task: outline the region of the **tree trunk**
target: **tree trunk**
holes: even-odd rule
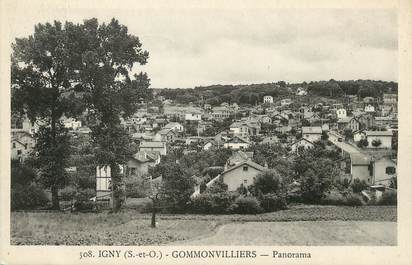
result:
[[[56,185],[54,185],[51,187],[52,201],[52,209],[56,210],[60,210],[59,203],[58,193],[58,189]]]
[[[56,210],[60,210],[58,194],[58,187],[56,183],[54,185],[53,183],[51,187],[52,199],[52,209]],[[51,126],[52,140],[52,146],[56,146],[57,145],[56,140],[56,120],[54,117],[54,112],[52,112]],[[60,179],[60,176],[58,176],[54,175],[53,177],[57,179]],[[57,182],[55,179],[54,182]],[[53,173],[56,174],[56,172]]]
[[[156,206],[154,200],[153,202],[152,213],[151,222],[151,226],[152,228],[156,228]]]
[[[110,166],[111,170],[112,190],[112,208],[113,212],[118,212],[120,209],[122,204],[121,177],[119,174],[118,165],[116,164],[111,164]]]

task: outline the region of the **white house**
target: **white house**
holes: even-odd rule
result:
[[[245,138],[249,136],[249,127],[248,127],[246,122],[240,122],[238,121],[231,124],[229,129],[230,133],[234,136],[237,136]]]
[[[314,142],[319,141],[321,140],[322,132],[322,128],[320,127],[302,127],[302,138],[304,138],[309,141],[313,143]]]
[[[268,168],[262,166],[250,160],[246,160],[231,167],[227,169],[221,173],[220,177],[224,183],[228,186],[228,191],[236,191],[242,184],[245,188],[253,184],[255,179],[259,174],[264,172],[268,170]]]
[[[307,95],[307,91],[303,88],[302,87],[298,87],[297,92],[296,90],[296,95],[300,96],[304,96]]]
[[[392,132],[390,131],[366,131],[365,134],[368,141],[368,148],[386,148],[391,149],[392,147]]]
[[[273,102],[273,97],[271,96],[264,96],[263,101],[264,103],[268,103],[272,104]]]
[[[11,139],[11,158],[14,159],[22,161],[28,157],[33,150],[33,147],[34,149],[36,143],[35,139],[30,133],[26,132],[21,132],[19,133],[14,133],[14,134]]]
[[[364,130],[360,130],[353,132],[353,138],[354,142],[359,142],[361,140],[366,138]]]
[[[224,144],[224,148],[234,149],[235,150],[242,149],[246,149],[250,146],[250,142],[246,139],[245,139],[241,137],[235,136],[231,139],[227,140]]]
[[[281,104],[282,106],[289,105],[292,103],[292,100],[288,98],[284,99],[281,100]]]
[[[185,120],[188,121],[201,121],[202,117],[203,116],[199,113],[186,113],[185,116]]]
[[[165,142],[158,142],[142,141],[139,146],[139,150],[141,151],[145,151],[149,152],[152,151],[157,151],[161,154],[159,155],[166,155],[167,151]]]
[[[338,119],[345,118],[347,117],[347,113],[346,109],[340,108],[336,110],[336,114]]]
[[[371,169],[371,158],[368,156],[364,154],[360,153],[352,153],[350,154],[351,164],[351,171],[352,179],[359,179],[360,181],[364,180],[368,185],[372,185],[372,181],[373,173]]]
[[[366,111],[364,112],[375,112],[375,107],[373,105],[369,104],[367,105],[366,105],[364,110]]]
[[[314,147],[314,144],[310,141],[304,138],[301,138],[301,139],[293,143],[289,146],[291,148],[291,152],[296,153],[298,154],[301,149],[306,150]]]
[[[73,130],[77,130],[78,128],[82,127],[82,125],[81,121],[77,121],[76,119],[72,118],[68,118],[63,120],[63,124],[65,128]]]
[[[396,170],[397,166],[397,162],[387,157],[383,157],[373,161],[373,167],[374,185],[383,185],[387,187],[391,184],[391,179],[396,178],[397,174]]]
[[[184,126],[177,122],[169,122],[171,123],[166,124],[163,129],[170,129],[176,132],[183,132],[184,130]]]

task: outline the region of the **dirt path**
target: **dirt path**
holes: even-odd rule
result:
[[[223,225],[217,229],[213,236],[177,242],[172,245],[275,245],[309,245],[313,246],[330,245],[397,245],[397,222],[391,222],[348,221],[302,221],[300,222],[256,222],[234,223]]]

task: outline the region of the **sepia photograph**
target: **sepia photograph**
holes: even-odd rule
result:
[[[7,102],[9,126],[1,126],[9,136],[4,146],[8,145],[9,189],[5,189],[9,198],[9,245],[26,247],[113,246],[135,246],[182,247],[179,251],[161,254],[175,258],[221,258],[218,251],[188,251],[182,246],[304,246],[309,247],[330,246],[398,247],[398,177],[408,178],[408,172],[398,173],[398,155],[409,162],[411,158],[398,152],[398,114],[403,115],[399,103],[399,11],[394,8],[239,8],[192,8],[181,6],[162,8],[132,6],[128,8],[55,8],[39,2],[19,1],[11,6],[15,14],[6,22],[9,29],[7,47],[9,82]],[[220,255],[227,258],[251,258],[268,255],[272,258],[311,259],[311,251],[273,251],[267,255],[245,248]],[[81,248],[79,259],[124,256],[137,254]]]
[[[17,245],[151,245],[155,244],[258,245],[396,245],[398,112],[397,103],[397,38],[396,13],[392,10],[264,10],[240,14],[229,11],[163,14],[113,14],[113,18],[77,16],[70,20],[44,19],[16,28],[11,57],[11,242]]]

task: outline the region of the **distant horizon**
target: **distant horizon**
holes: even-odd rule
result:
[[[326,79],[320,80],[315,80],[296,82],[291,82],[284,80],[280,80],[268,82],[245,83],[232,83],[224,84],[216,83],[208,85],[198,85],[191,87],[156,87],[150,86],[151,89],[193,89],[197,87],[221,86],[243,86],[252,85],[269,84],[273,83],[274,84],[278,82],[283,81],[287,84],[293,84],[291,85],[297,84],[301,84],[304,82],[308,83],[308,84],[312,82],[320,82],[334,80],[338,82],[353,81],[358,81],[360,80],[365,81],[369,80],[371,81],[392,82],[398,84],[398,81],[391,80],[371,79],[345,79],[340,80],[331,78],[332,79],[324,80]]]

